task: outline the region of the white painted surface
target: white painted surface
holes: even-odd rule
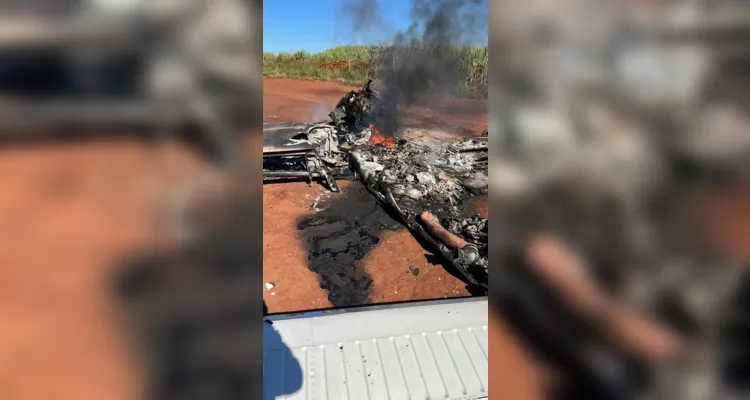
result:
[[[487,304],[486,298],[419,303],[413,305],[377,306],[362,309],[329,311],[286,316],[266,317],[272,324],[264,323],[264,399],[349,399],[353,400],[366,399],[451,399],[462,400],[486,398],[488,394],[488,359]]]

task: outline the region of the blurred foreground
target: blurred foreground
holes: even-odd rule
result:
[[[491,177],[493,271],[490,290],[492,303],[529,351],[542,373],[545,398],[584,398],[725,399],[747,397],[749,365],[746,315],[748,242],[746,233],[750,207],[747,196],[750,180],[750,123],[746,89],[750,81],[750,55],[746,46],[750,25],[750,9],[745,2],[658,1],[648,2],[536,1],[520,4],[498,1],[491,8],[491,112],[490,135],[494,150]],[[501,360],[492,357],[491,377],[495,377]]]
[[[257,220],[239,219],[242,229],[222,236],[253,240],[252,226],[260,226],[260,175],[237,171],[260,170],[260,145],[251,127],[260,125],[261,52],[260,37],[260,1],[223,0],[206,2],[81,0],[55,2],[5,1],[0,4],[0,164],[3,168],[0,186],[4,193],[0,206],[2,284],[0,322],[0,399],[260,398],[260,341],[261,291],[233,274],[233,281],[211,268],[217,265],[240,266],[260,283],[261,248],[243,245],[250,256],[230,262],[234,241],[219,239],[220,244],[184,237],[182,204],[195,187],[236,175],[245,188],[244,198]],[[252,303],[231,294],[239,286]],[[228,338],[240,336],[249,339],[250,346]],[[243,354],[240,364],[226,354]],[[217,349],[217,336],[225,346]]]

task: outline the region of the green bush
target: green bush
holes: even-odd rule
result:
[[[393,48],[386,45],[373,45],[369,46],[355,45],[339,46],[312,54],[302,49],[294,53],[284,52],[275,53],[263,52],[263,70],[264,76],[336,81],[351,84],[360,85],[368,79],[377,79],[379,67],[387,51],[391,51],[391,61],[398,66],[405,56],[409,58],[418,57],[438,57],[442,60],[450,62],[463,78],[463,84],[460,90],[465,95],[486,97],[488,90],[488,50],[486,46],[440,47],[427,47],[413,40],[407,44]]]

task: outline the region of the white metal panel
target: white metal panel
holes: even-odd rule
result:
[[[488,394],[488,364],[487,299],[481,298],[416,303],[411,305],[379,306],[348,310],[340,310],[268,317],[264,329],[264,399],[330,399],[369,400],[392,399],[448,399],[465,400],[486,398]]]

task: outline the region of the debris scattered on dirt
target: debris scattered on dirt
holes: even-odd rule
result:
[[[419,268],[415,267],[411,265],[409,267],[410,272],[416,277],[417,276],[418,276],[420,272]]]
[[[473,139],[467,139],[458,143],[420,142],[408,142],[394,148],[379,146],[370,146],[360,147],[350,156],[359,163],[359,168],[364,182],[384,194],[388,188],[406,213],[415,214],[422,210],[429,209],[441,218],[460,215],[466,205],[466,200],[476,194],[484,194],[487,190],[487,153],[482,151],[472,152],[461,152],[463,148],[482,148],[486,151],[486,141],[482,143]]]
[[[470,199],[479,194],[486,194],[488,186],[487,171],[487,140],[482,138],[464,140],[454,143],[402,141],[395,147],[373,145],[361,146],[350,153],[352,168],[377,199],[413,231],[432,244],[433,250],[441,254],[472,284],[487,287],[487,237],[476,234],[473,239],[480,245],[472,244],[476,257],[469,259],[463,258],[458,249],[453,248],[444,240],[449,236],[435,237],[435,231],[445,231],[440,223],[458,227],[473,227],[472,234],[486,229],[486,219],[482,227],[473,219],[463,220],[471,205]],[[429,227],[423,226],[418,219],[427,210],[436,216]],[[455,229],[452,234],[460,237],[465,232]]]
[[[266,290],[271,290],[275,288],[276,286],[277,285],[273,282],[268,282],[264,284]]]
[[[330,192],[322,192],[313,198],[311,203],[310,205],[310,209],[316,212],[318,212],[324,209],[325,208],[321,208],[322,203],[326,201],[330,198]]]
[[[468,283],[487,287],[487,237],[479,234],[486,226],[472,219],[464,220],[474,196],[488,193],[488,139],[482,136],[450,141],[424,140],[412,141],[396,137],[394,132],[382,132],[383,116],[393,115],[367,81],[363,88],[345,94],[330,114],[331,123],[267,125],[264,131],[277,136],[283,131],[288,141],[274,143],[273,154],[264,154],[264,173],[268,176],[308,176],[311,182],[314,176],[327,180],[331,188],[337,190],[334,179],[346,176],[359,178],[365,188],[398,222],[423,235],[434,250],[460,271]],[[370,282],[369,277],[356,271],[356,263],[378,240],[377,234],[362,221],[329,218],[319,206],[321,195],[312,201],[312,207],[322,217],[300,222],[299,229],[304,232],[310,246],[310,268],[321,275],[321,285],[328,290],[333,305],[364,304]],[[452,249],[429,235],[428,231],[435,231],[441,223],[453,227],[472,227],[471,259],[464,258],[464,249]],[[417,216],[428,210],[438,217],[432,228],[425,231],[417,221]],[[461,236],[465,232],[455,229],[451,234]],[[365,200],[376,206],[371,197]],[[335,203],[326,206],[338,207]]]

